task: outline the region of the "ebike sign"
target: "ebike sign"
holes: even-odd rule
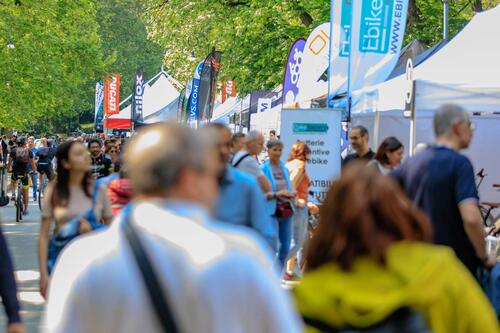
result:
[[[359,43],[359,51],[363,53],[376,53],[385,54],[389,53],[389,48],[392,40],[396,44],[401,37],[402,31],[403,4],[403,0],[362,0]],[[396,47],[391,47],[391,53],[395,53],[399,51]]]

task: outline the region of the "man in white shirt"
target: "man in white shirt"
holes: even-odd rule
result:
[[[287,296],[281,288],[272,267],[272,258],[252,232],[227,224],[212,223],[208,213],[217,197],[217,161],[215,149],[207,138],[189,129],[170,124],[157,124],[146,129],[131,140],[125,154],[125,162],[136,196],[129,219],[135,227],[154,268],[156,274],[166,292],[176,324],[181,332],[278,332],[301,332],[302,326]],[[65,249],[56,265],[50,287],[45,322],[45,332],[75,332],[110,333],[163,332],[142,278],[123,232],[124,216],[120,215],[108,230],[81,237]]]
[[[265,140],[263,135],[257,131],[251,131],[245,138],[245,148],[235,154],[231,162],[232,166],[240,170],[249,174],[256,179],[260,187],[264,193],[268,193],[272,191],[271,184],[262,171],[255,157],[263,150]]]

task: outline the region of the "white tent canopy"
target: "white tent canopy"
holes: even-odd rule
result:
[[[500,57],[500,44],[496,35],[500,29],[500,5],[496,8],[477,14],[471,21],[457,36],[430,58],[414,69],[413,75],[416,82],[416,105],[417,111],[432,110],[445,103],[454,102],[461,105],[469,111],[474,112],[488,111],[493,112],[500,111],[500,67],[497,62]],[[354,92],[352,97],[353,103],[352,113],[397,110],[403,110],[405,106],[405,94],[408,84],[404,75],[383,83]]]
[[[500,141],[500,114],[491,114],[500,112],[500,66],[497,61],[500,57],[500,46],[497,35],[500,30],[500,5],[493,9],[476,15],[471,21],[457,36],[430,58],[414,69],[413,77],[416,82],[415,106],[416,110],[416,143],[422,142],[431,143],[434,139],[432,121],[434,110],[446,103],[454,103],[475,114],[472,119],[477,125],[471,147],[465,153],[471,160],[477,172],[483,168],[488,176],[482,184],[480,193],[483,200],[500,201],[500,194],[492,188],[491,184],[500,182],[500,171],[497,166],[500,162],[500,154],[497,146]],[[353,124],[365,126],[371,130],[372,147],[376,148],[377,142],[388,136],[395,136],[400,139],[408,150],[410,143],[410,120],[403,117],[403,113],[408,82],[404,75],[383,83],[354,92],[352,99]]]
[[[240,109],[241,99],[240,99],[236,97],[230,97],[226,100],[214,110],[211,121],[215,121],[221,118],[232,115]]]
[[[144,85],[143,102],[143,119],[154,119],[153,115],[157,114],[173,103],[179,96],[179,92],[177,88],[178,84],[168,73],[163,70]],[[108,128],[124,128],[123,126],[126,121],[128,125],[125,128],[130,128],[131,110],[131,104],[122,109],[119,114],[113,115],[108,118]],[[132,97],[130,96],[119,104],[123,104]],[[116,124],[120,126],[120,127],[112,125]]]

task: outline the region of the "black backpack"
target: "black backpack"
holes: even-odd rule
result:
[[[29,161],[29,153],[30,153],[28,148],[16,148],[16,152],[15,157],[16,155],[15,162],[18,163],[27,164]]]

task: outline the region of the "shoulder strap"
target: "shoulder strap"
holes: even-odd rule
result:
[[[130,205],[124,215],[124,230],[127,241],[132,250],[135,261],[140,271],[151,301],[152,301],[155,312],[164,333],[178,333],[180,332],[174,319],[174,316],[168,303],[166,291],[161,285],[141,241],[138,236],[134,227],[130,222]]]
[[[232,166],[236,168],[244,159],[250,156],[250,154],[246,153],[248,154],[245,154],[239,159],[234,163],[234,160]]]

